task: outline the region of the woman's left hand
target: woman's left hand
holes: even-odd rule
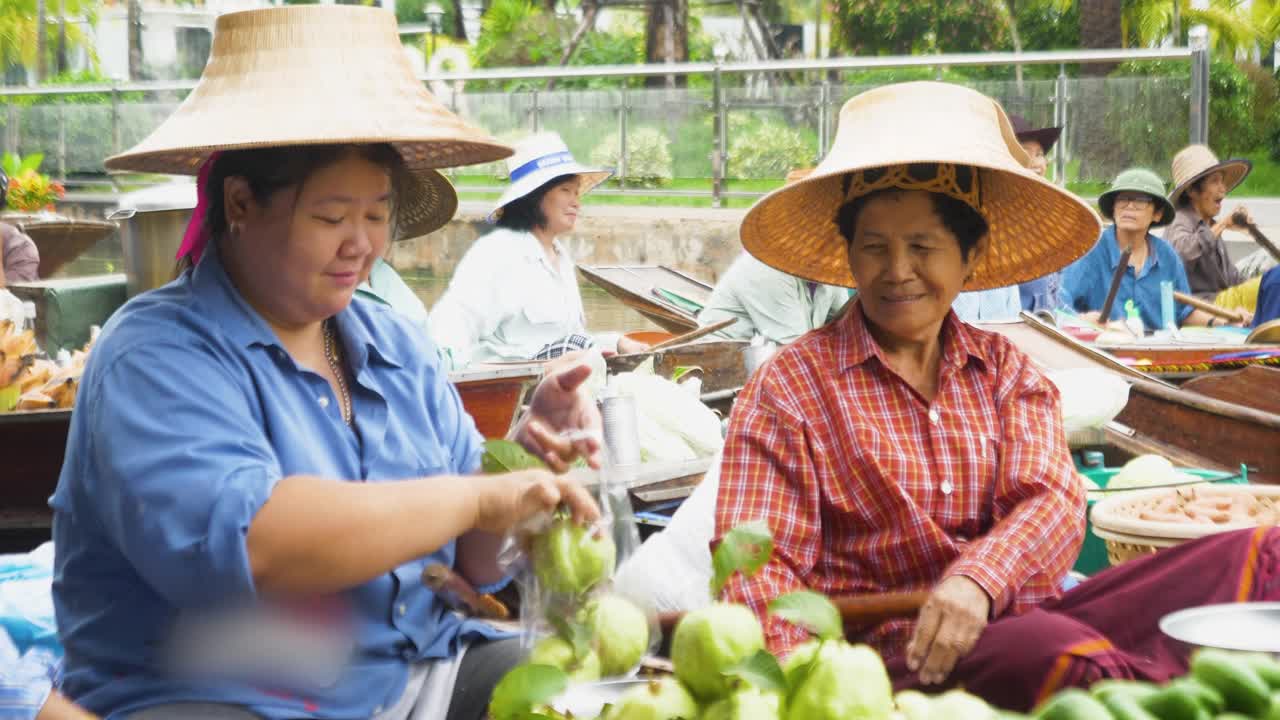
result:
[[[971,651],[987,624],[991,601],[986,592],[975,582],[966,576],[956,575],[947,578],[936,587],[920,612],[914,633],[907,647],[907,667],[913,671],[917,671],[922,682],[927,685],[942,683],[954,668],[957,662]]]
[[[554,472],[565,472],[576,458],[583,456],[591,467],[600,468],[601,436],[602,419],[593,398],[581,391],[581,386],[591,375],[591,367],[583,361],[581,353],[571,353],[546,363],[546,374],[534,392],[529,412],[516,428],[514,439],[532,453],[544,460]],[[567,440],[560,435],[571,431],[586,431],[573,440]]]

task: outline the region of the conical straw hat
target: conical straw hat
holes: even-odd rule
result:
[[[1243,181],[1252,169],[1252,163],[1245,159],[1231,159],[1221,162],[1208,146],[1195,143],[1179,151],[1172,161],[1172,172],[1174,189],[1169,196],[1170,201],[1176,206],[1187,189],[1199,179],[1219,170],[1223,172],[1223,179],[1228,194]]]
[[[400,152],[413,177],[400,189],[399,236],[421,235],[447,222],[457,207],[456,193],[446,179],[433,169],[497,161],[511,155],[511,148],[462,120],[432,96],[415,77],[400,42],[394,15],[386,10],[353,6],[289,6],[225,14],[217,19],[210,59],[198,83],[178,109],[138,145],[105,161],[109,170],[195,175],[211,152],[294,145],[388,143]]]
[[[1035,279],[1062,268],[1087,252],[1097,240],[1102,224],[1094,211],[1075,195],[1048,182],[1024,167],[1027,159],[1004,112],[994,100],[968,88],[944,83],[915,82],[882,87],[853,97],[841,110],[838,129],[831,151],[808,177],[767,194],[748,211],[741,228],[742,245],[754,256],[779,270],[821,283],[853,287],[845,241],[835,222],[837,211],[847,200],[843,188],[844,177],[855,171],[919,163],[965,165],[978,168],[980,196],[977,208],[989,224],[989,247],[974,269],[966,290],[990,289]]]

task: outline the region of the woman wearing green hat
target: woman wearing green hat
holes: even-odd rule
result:
[[[1123,320],[1125,303],[1131,299],[1139,310],[1144,325],[1150,329],[1164,326],[1161,309],[1161,282],[1173,282],[1173,290],[1190,294],[1185,266],[1171,245],[1150,233],[1150,228],[1166,225],[1174,218],[1175,210],[1165,196],[1163,181],[1152,171],[1141,168],[1131,168],[1120,173],[1109,190],[1098,198],[1103,217],[1114,222],[1103,231],[1094,248],[1064,271],[1063,284],[1068,304],[1095,321]],[[1117,266],[1126,248],[1130,250],[1128,267],[1122,279],[1108,318],[1099,317]],[[1211,325],[1214,317],[1185,305],[1176,305],[1175,316],[1179,325]]]

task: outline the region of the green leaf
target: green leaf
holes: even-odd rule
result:
[[[723,674],[728,677],[737,677],[764,691],[786,693],[786,678],[775,656],[763,649],[725,670]]]
[[[562,692],[568,685],[567,675],[557,668],[547,665],[526,664],[518,666],[510,671],[502,678],[494,689],[489,708],[489,713],[493,720],[525,720],[533,711],[536,706],[543,705]]]
[[[695,370],[705,372],[705,370],[700,366],[678,366],[673,371],[671,379],[674,382],[678,383],[684,375]]]
[[[23,157],[19,169],[19,174],[26,171],[37,171],[45,156],[41,153],[35,153]]]
[[[546,468],[545,463],[539,458],[531,454],[522,446],[517,443],[503,439],[491,439],[484,442],[484,454],[482,458],[482,468],[485,473],[491,474]]]
[[[5,174],[11,178],[17,177],[21,166],[20,157],[13,153],[5,152],[3,158],[0,162]]]
[[[772,554],[774,545],[771,531],[763,519],[735,527],[726,534],[713,554],[714,575],[710,586],[712,597],[719,597],[725,585],[735,572],[741,572],[748,576],[754,575],[767,563]]]
[[[787,621],[804,629],[823,640],[838,638],[843,636],[843,625],[839,611],[824,595],[806,590],[790,593],[777,598],[769,604],[770,615]]]

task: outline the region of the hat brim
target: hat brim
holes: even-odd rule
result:
[[[1003,287],[1039,278],[1061,269],[1085,254],[1095,243],[1102,226],[1098,215],[1077,196],[1021,168],[972,161],[962,163],[979,169],[983,207],[977,208],[989,225],[987,250],[978,260],[964,289],[970,291]],[[745,216],[740,231],[743,247],[766,264],[794,276],[834,286],[857,287],[849,265],[846,243],[835,222],[837,211],[845,202],[841,179],[848,173],[887,165],[880,163],[864,166],[821,168],[808,178],[778,189],[758,201]],[[940,162],[930,158],[903,158],[898,164]]]
[[[1049,152],[1059,139],[1062,131],[1062,127],[1051,127],[1015,133],[1016,138],[1020,141],[1033,140],[1039,143],[1045,153]]]
[[[535,172],[509,185],[486,218],[489,223],[497,222],[501,209],[519,199],[528,195],[547,183],[562,177],[577,176],[581,178],[579,189],[579,199],[615,174],[611,170],[585,167],[578,163],[574,162],[550,167],[544,172]]]
[[[1162,227],[1172,222],[1176,213],[1176,209],[1168,198],[1161,195],[1155,195],[1139,188],[1116,188],[1106,192],[1099,196],[1098,203],[1103,218],[1114,223],[1114,200],[1116,195],[1122,192],[1139,192],[1149,196],[1161,209],[1161,216],[1154,218],[1150,227]]]
[[[1215,172],[1222,171],[1224,175],[1224,183],[1227,193],[1231,192],[1242,183],[1252,170],[1252,163],[1249,159],[1237,158],[1232,158],[1213,165],[1183,181],[1168,195],[1169,201],[1176,206],[1185,192],[1197,181]]]
[[[433,169],[407,170],[403,177],[393,178],[399,187],[398,197],[400,203],[396,210],[396,225],[395,240],[402,240],[426,235],[444,226],[453,218],[458,206],[458,196],[452,184],[439,172]]]

